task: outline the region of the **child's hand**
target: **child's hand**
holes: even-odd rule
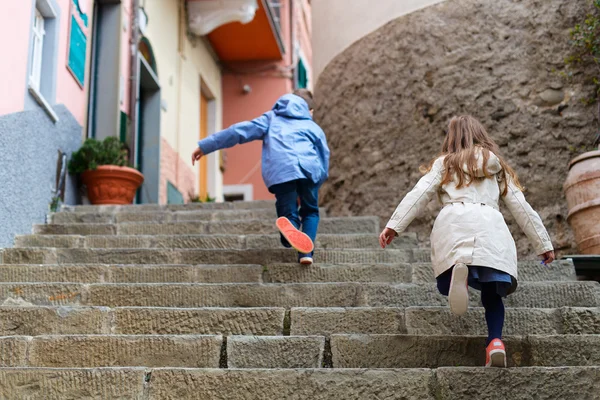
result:
[[[385,228],[382,232],[379,237],[379,242],[382,248],[385,249],[387,245],[391,244],[396,235],[396,232],[390,228]]]
[[[204,154],[200,147],[199,147],[193,152],[192,157],[192,165],[195,165],[195,162],[201,159],[204,155]]]
[[[544,253],[539,256],[543,261],[541,262],[546,265],[547,265],[551,263],[555,260],[555,255],[554,251],[549,251],[545,253]]]

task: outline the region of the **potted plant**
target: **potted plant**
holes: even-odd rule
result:
[[[569,165],[569,172],[564,185],[564,189],[569,209],[568,221],[574,232],[579,252],[583,254],[600,254],[600,200],[600,148],[582,154],[572,160]],[[571,42],[574,52],[566,61],[567,65],[582,65],[586,67],[586,71],[594,71],[593,76],[585,77],[595,83],[596,89],[593,97],[585,101],[590,104],[598,103],[598,118],[600,122],[600,104],[599,100],[600,92],[600,0],[593,0],[594,11],[586,16],[584,20],[576,25],[571,31]],[[600,134],[597,134],[593,145],[598,146]]]
[[[69,172],[80,176],[82,182],[87,188],[88,197],[91,203],[97,205],[106,204],[123,205],[132,203],[137,190],[144,181],[143,175],[137,170],[127,166],[127,150],[124,144],[116,137],[108,137],[102,141],[87,139],[79,150],[73,153],[68,166]]]

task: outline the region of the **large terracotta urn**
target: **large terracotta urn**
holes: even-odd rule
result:
[[[109,165],[103,165],[94,170],[90,170],[83,172],[81,176],[83,184],[87,186],[88,197],[91,203],[95,205],[121,205],[132,204],[137,190],[144,181],[143,175],[138,171],[132,168]]]
[[[574,232],[578,249],[581,254],[600,254],[600,150],[585,153],[571,161],[567,178],[564,185],[564,189],[569,210],[568,221]]]

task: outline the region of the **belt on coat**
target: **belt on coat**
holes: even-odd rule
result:
[[[444,208],[450,205],[457,204],[470,204],[486,206],[490,207],[496,210],[497,211],[499,211],[499,208],[495,205],[493,205],[481,202],[475,202],[455,201],[449,201],[444,203],[442,208]]]

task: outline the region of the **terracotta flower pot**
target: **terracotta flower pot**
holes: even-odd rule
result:
[[[574,232],[578,249],[581,254],[600,254],[600,151],[591,151],[583,154],[571,161],[569,173],[565,182],[564,188],[569,210],[568,221]]]
[[[87,186],[88,197],[91,203],[95,205],[121,205],[132,204],[137,190],[144,181],[143,175],[138,171],[132,168],[107,165],[103,165],[94,170],[85,171],[81,176],[83,184]]]

